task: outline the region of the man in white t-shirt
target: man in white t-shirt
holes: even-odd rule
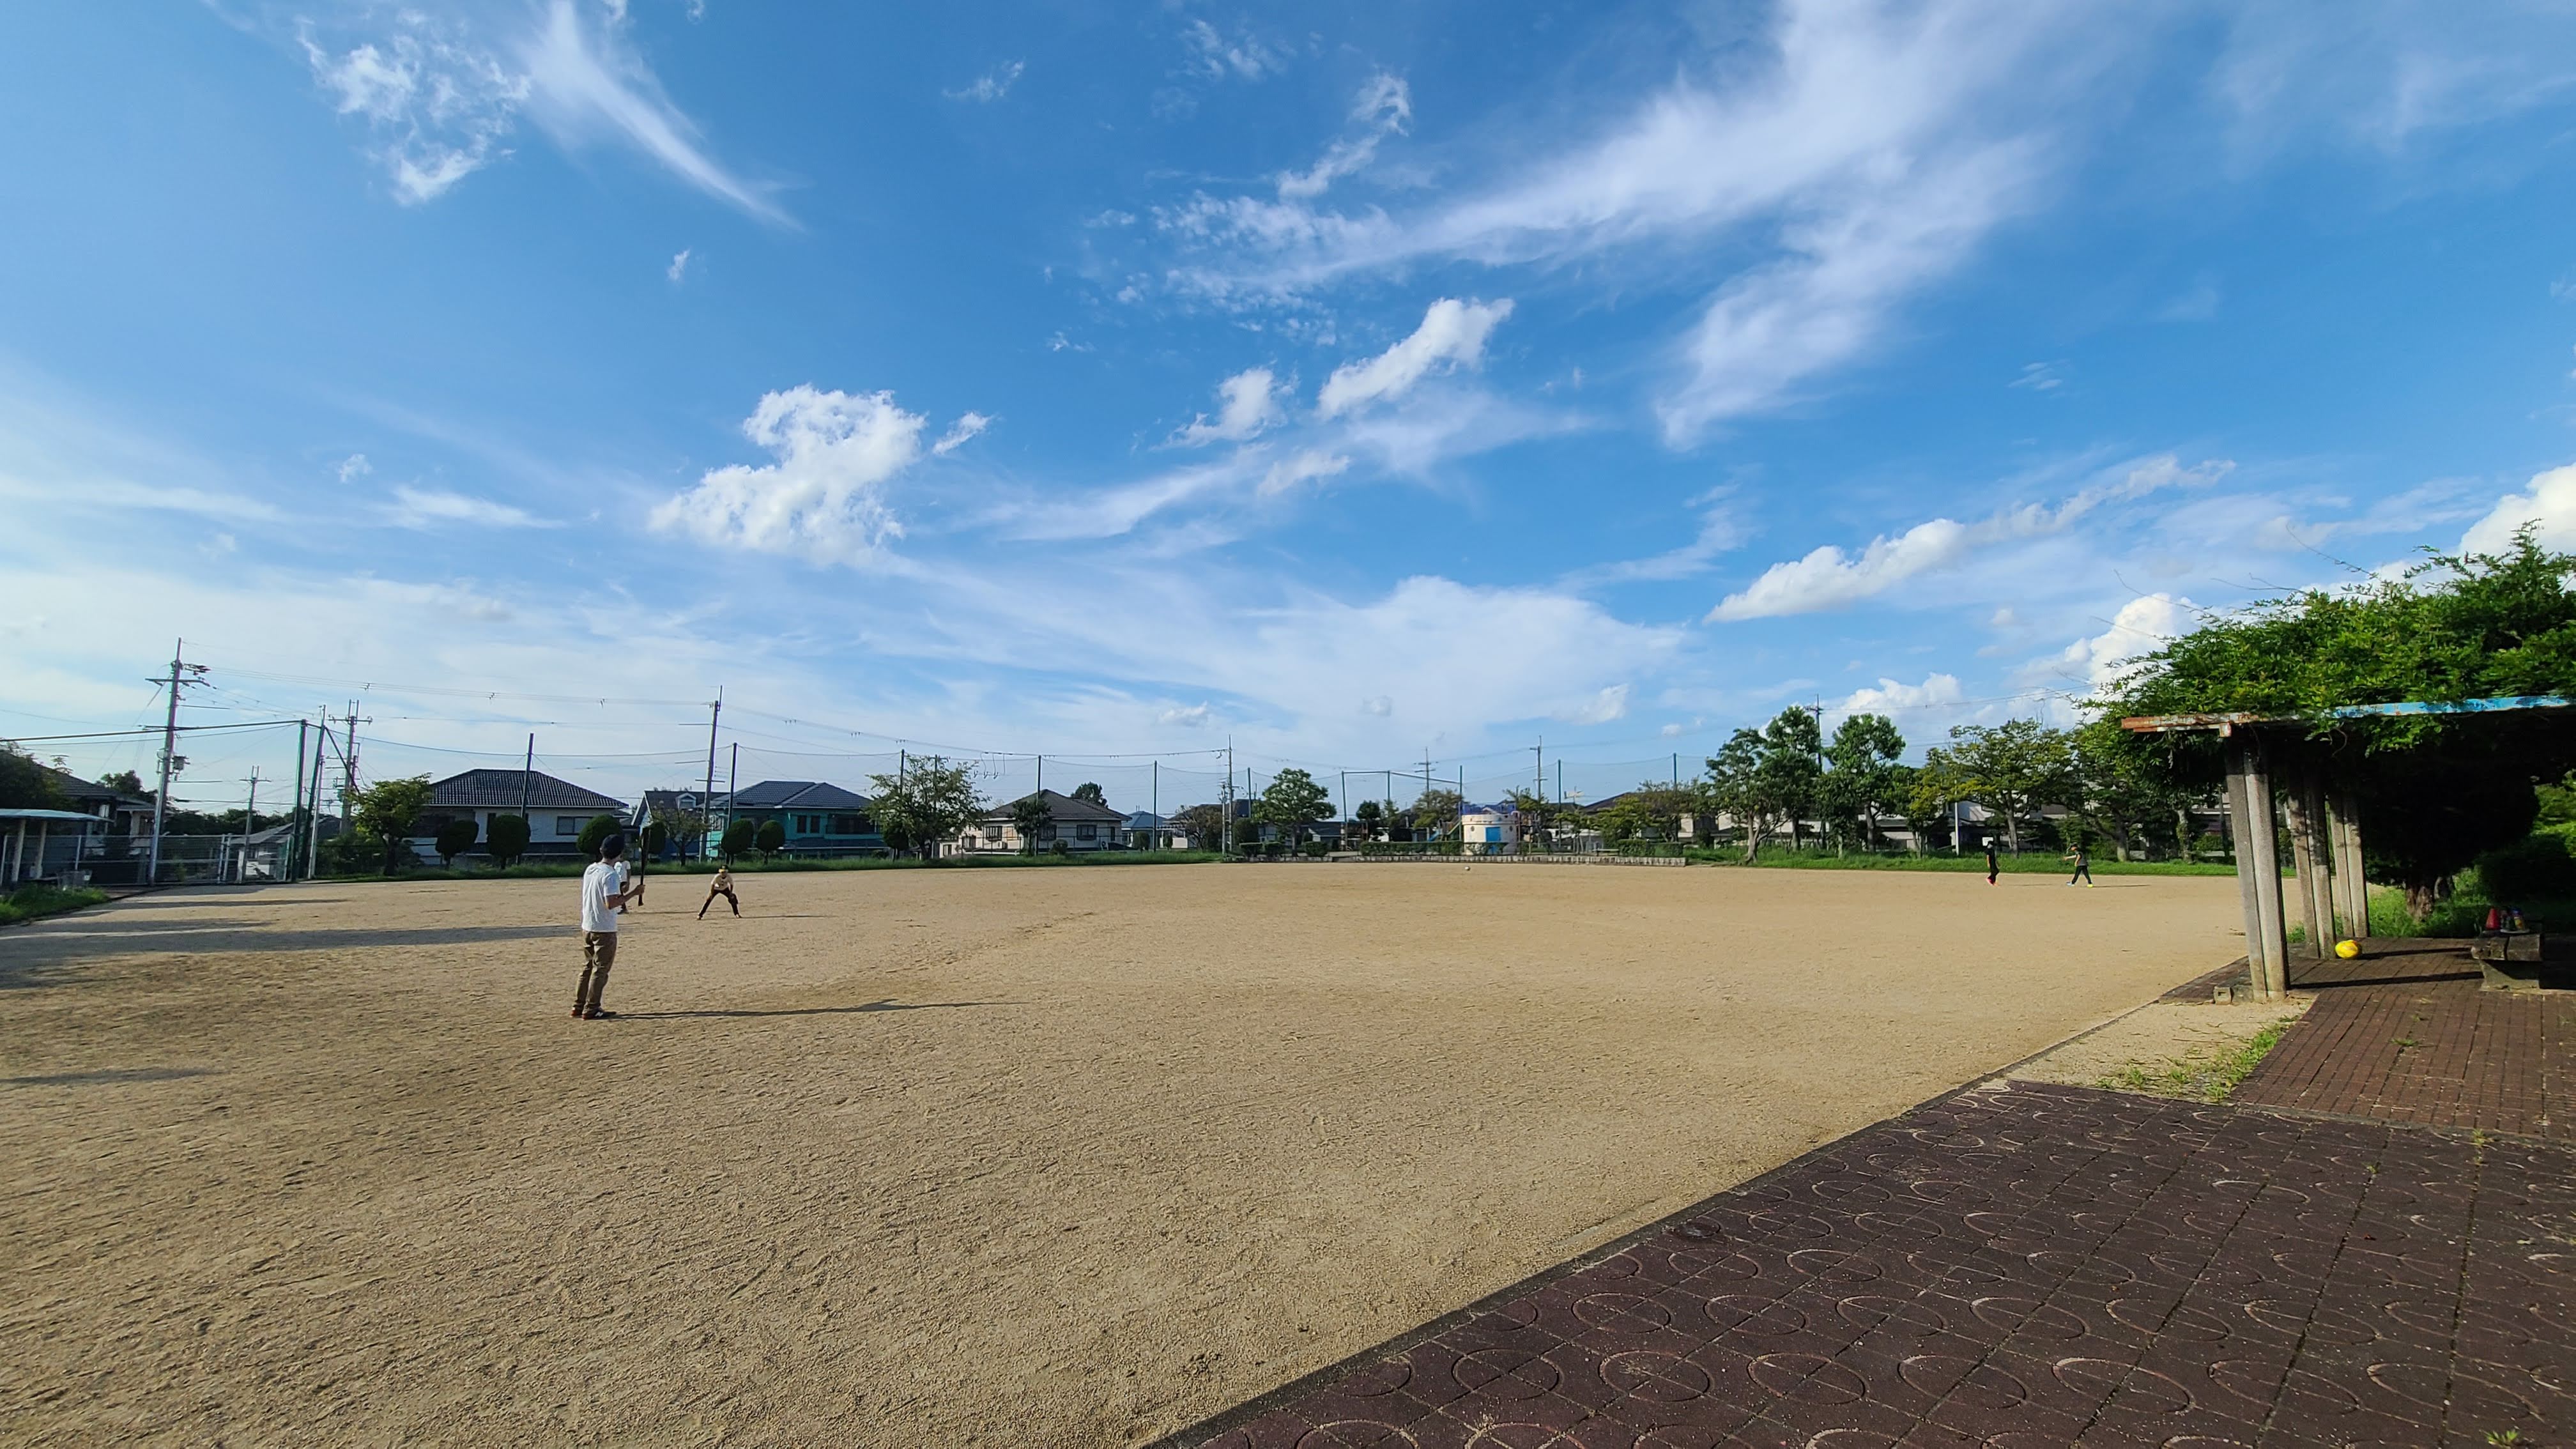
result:
[[[630,891],[627,886],[627,870],[621,859],[624,848],[623,835],[611,834],[602,841],[597,862],[587,867],[583,875],[580,914],[585,964],[577,989],[574,1017],[597,1020],[615,1016],[600,1005],[615,956],[618,942],[618,916],[629,902],[641,896],[640,884]]]

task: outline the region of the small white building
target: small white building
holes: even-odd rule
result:
[[[1523,822],[1519,813],[1507,804],[1478,805],[1470,803],[1462,807],[1459,820],[1462,851],[1472,854],[1502,854],[1518,849],[1522,839]]]

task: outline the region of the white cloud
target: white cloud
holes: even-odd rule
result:
[[[2459,544],[2461,553],[2501,554],[2509,548],[2514,531],[2527,523],[2538,524],[2534,536],[2543,546],[2563,551],[2576,551],[2576,465],[2568,465],[2535,474],[2523,491],[2503,495],[2485,516],[2469,528]]]
[[[337,465],[336,471],[339,481],[346,484],[358,477],[366,475],[373,471],[372,466],[364,453],[353,453]]]
[[[1893,537],[1880,535],[1854,556],[1836,545],[1821,545],[1802,558],[1772,565],[1750,586],[1723,599],[1707,617],[1712,621],[1737,621],[1831,610],[1869,599],[1919,577],[1954,568],[1980,550],[1998,543],[2055,534],[2106,504],[2139,499],[2165,488],[2206,486],[2226,474],[2234,465],[2221,459],[2185,467],[2170,455],[2160,455],[2115,468],[2055,508],[2033,505],[2010,509],[1973,524],[1935,517]]]
[[[1278,195],[1284,200],[1306,200],[1323,194],[1334,181],[1361,171],[1372,161],[1379,145],[1388,136],[1405,133],[1412,115],[1409,88],[1404,79],[1381,71],[1362,87],[1351,114],[1351,121],[1361,128],[1360,134],[1338,141],[1307,171],[1282,173],[1277,179]]]
[[[796,555],[818,562],[867,562],[903,530],[881,497],[884,485],[919,459],[926,418],[897,407],[890,392],[852,394],[805,385],[766,395],[742,427],[747,438],[772,453],[775,463],[757,466],[735,465],[708,471],[695,487],[658,505],[649,517],[653,528],[691,533],[706,540],[754,550]]]
[[[1193,69],[1211,80],[1221,80],[1230,76],[1253,81],[1284,69],[1286,56],[1247,32],[1229,40],[1205,19],[1193,20],[1181,33],[1192,54]]]
[[[1276,495],[1303,483],[1339,475],[1347,470],[1351,461],[1349,457],[1309,448],[1270,466],[1257,489],[1258,496],[1266,497]]]
[[[363,117],[376,139],[375,156],[390,174],[397,200],[416,205],[436,198],[472,172],[507,154],[502,143],[529,91],[529,79],[450,24],[415,10],[394,11],[389,34],[336,51],[317,44],[309,24],[299,30],[298,39],[315,79],[343,116]]]
[[[446,524],[465,524],[495,528],[555,527],[552,521],[539,518],[517,507],[443,490],[420,489],[401,484],[395,488],[395,502],[384,510],[389,521],[402,528],[427,529]]]
[[[2044,393],[2061,389],[2066,381],[2068,363],[2060,361],[2026,363],[2018,376],[2008,387]]]
[[[1719,556],[1741,546],[1746,531],[1725,498],[1712,494],[1692,501],[1703,508],[1698,532],[1691,542],[1653,556],[1584,567],[1567,574],[1561,582],[1567,587],[1584,587],[1635,582],[1666,581],[1694,576],[1708,571]]]
[[[1626,681],[1605,687],[1578,708],[1561,713],[1557,717],[1573,723],[1586,725],[1607,723],[1626,717],[1631,686]]]
[[[994,420],[987,415],[972,410],[960,415],[956,423],[931,446],[935,455],[944,456],[952,452],[987,429]]]
[[[2080,679],[2088,691],[2098,691],[2124,673],[2121,662],[2158,649],[2192,628],[2197,610],[2190,600],[2163,593],[2138,596],[2123,605],[2104,632],[2077,640],[2051,662],[2062,676]]]
[[[1318,393],[1318,412],[1327,419],[1373,402],[1401,396],[1443,363],[1473,368],[1481,364],[1485,341],[1495,326],[1510,315],[1514,307],[1510,298],[1493,303],[1442,298],[1430,305],[1421,324],[1413,333],[1378,356],[1337,368]]]
[[[615,17],[598,29],[585,25],[573,0],[551,0],[537,34],[520,51],[528,81],[527,112],[562,143],[574,147],[604,135],[635,147],[690,184],[762,220],[785,224],[788,218],[764,189],[738,178],[705,153],[697,125],[670,102],[659,81],[625,37]]]
[[[658,78],[628,40],[624,5],[606,4],[592,24],[573,0],[545,0],[528,30],[498,38],[481,35],[465,17],[405,7],[359,12],[368,31],[321,43],[315,21],[300,21],[296,37],[316,80],[341,115],[364,118],[376,140],[375,157],[390,173],[396,198],[408,205],[433,201],[471,173],[509,154],[504,144],[524,112],[567,147],[606,137],[632,146],[692,185],[767,222],[788,221],[766,191],[734,175],[706,153],[697,125],[670,102]]]
[[[1171,441],[1178,446],[1199,446],[1217,441],[1245,441],[1279,422],[1283,415],[1276,398],[1278,387],[1273,372],[1267,367],[1249,369],[1226,379],[1218,388],[1221,403],[1218,415],[1213,421],[1203,414],[1175,434]]]
[[[666,276],[670,282],[677,284],[683,280],[692,255],[691,249],[684,248],[673,256],[666,270]]]
[[[1394,714],[1395,706],[1392,697],[1387,695],[1374,695],[1362,699],[1359,706],[1361,714],[1373,717],[1390,717]]]
[[[980,103],[989,103],[1002,99],[1024,72],[1024,62],[1010,61],[987,72],[965,87],[942,91],[945,98]]]
[[[1211,706],[1203,702],[1194,706],[1166,708],[1157,717],[1157,724],[1196,729],[1206,727],[1213,722],[1214,715]]]
[[[1965,700],[1960,680],[1950,673],[1929,673],[1921,684],[1910,685],[1883,676],[1875,686],[1858,689],[1826,710],[1828,725],[1852,715],[1866,713],[1892,715],[1957,706]]]

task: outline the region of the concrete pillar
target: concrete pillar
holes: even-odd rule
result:
[[[2254,855],[2254,833],[2248,781],[2251,773],[2250,740],[2245,734],[2231,732],[2226,739],[2226,803],[2236,859],[2251,989],[2259,999],[2270,1000],[2270,966],[2266,956],[2263,920],[2258,896]]]
[[[2335,849],[2338,908],[2345,920],[2345,935],[2357,940],[2369,935],[2368,890],[2362,852],[2358,802],[2348,789],[2335,792],[2330,801],[2331,835]]]
[[[2323,960],[2331,951],[2334,922],[2329,882],[2331,851],[2322,828],[2322,794],[2311,767],[2286,762],[2290,777],[2282,781],[2284,810],[2291,838],[2296,884],[2296,904],[2306,943],[2303,954]]]
[[[2265,999],[2281,999],[2288,989],[2288,954],[2270,754],[2258,736],[2247,739],[2246,807],[2252,831],[2251,848],[2240,861],[2240,872],[2251,865],[2265,951],[2266,971]]]

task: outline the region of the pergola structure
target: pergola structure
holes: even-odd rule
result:
[[[2310,727],[2313,719],[2231,712],[2123,718],[2122,728],[2140,734],[2214,730],[2226,744],[2227,806],[2235,847],[2252,988],[2263,1001],[2278,1000],[2287,993],[2289,949],[2275,815],[2276,798],[2291,839],[2297,905],[2309,955],[2323,955],[2343,931],[2356,938],[2368,932],[2368,897],[2363,871],[2358,803],[2348,790],[2329,791],[2316,760],[2282,738],[2292,729]],[[2576,700],[2558,696],[2517,696],[2451,701],[2417,701],[2335,707],[2321,713],[2328,719],[2473,714],[2572,707]]]
[[[35,856],[36,868],[41,871],[47,840],[56,823],[79,825],[84,836],[99,822],[96,817],[77,812],[49,809],[12,807],[0,809],[0,829],[14,823],[14,832],[0,840],[0,891],[14,889],[28,874],[28,831],[31,824],[36,825]]]

